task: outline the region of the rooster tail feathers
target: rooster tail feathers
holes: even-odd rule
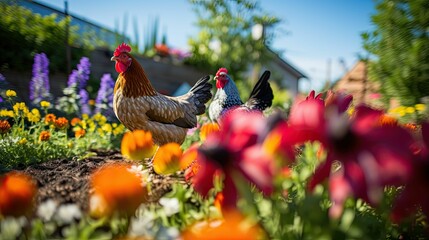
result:
[[[205,104],[212,98],[211,88],[212,90],[212,84],[209,82],[210,78],[209,76],[205,76],[198,80],[194,86],[189,90],[190,95],[194,98],[194,103],[197,109],[197,114],[199,115],[205,113],[206,108]]]
[[[270,77],[270,71],[265,71],[260,78],[254,87],[250,95],[249,100],[244,104],[248,107],[253,110],[259,110],[263,111],[264,110],[272,105],[272,101],[274,97],[272,89],[268,81]]]

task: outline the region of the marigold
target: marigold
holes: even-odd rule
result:
[[[50,132],[48,131],[42,131],[39,136],[39,141],[48,141],[50,138]]]
[[[90,214],[95,217],[110,216],[114,213],[117,213],[128,216],[133,215],[139,205],[147,199],[147,191],[146,187],[142,186],[142,179],[136,174],[130,171],[132,165],[121,163],[115,163],[113,164],[105,165],[91,175],[91,185],[94,191],[94,192],[90,199]]]
[[[121,146],[121,151],[122,155],[131,160],[137,161],[142,160],[146,158],[152,157],[156,149],[156,147],[153,142],[152,135],[150,132],[146,132],[143,130],[137,130],[125,133],[122,139]]]
[[[42,108],[49,108],[50,106],[50,102],[46,101],[41,101],[40,104]]]
[[[47,114],[45,117],[45,124],[53,124],[55,122],[56,118],[57,117],[53,114]]]
[[[68,120],[66,118],[62,117],[59,118],[54,121],[54,123],[55,127],[59,129],[66,129],[68,126]]]
[[[221,220],[215,220],[200,222],[193,225],[188,229],[183,232],[182,237],[185,240],[202,239],[200,240],[217,239],[244,239],[248,240],[257,239],[264,239],[263,231],[260,226],[249,221],[242,214],[236,210],[232,210],[230,209],[224,213],[224,218]]]
[[[25,174],[16,172],[11,172],[1,177],[0,178],[0,211],[1,215],[6,216],[10,216],[17,217],[31,214],[34,206],[34,202],[37,189],[35,182],[31,178],[31,177]]]
[[[9,97],[16,97],[17,93],[15,92],[17,91],[11,90],[10,89],[6,91],[6,96]]]
[[[216,123],[207,123],[202,126],[200,130],[200,139],[201,141],[205,141],[205,140],[210,133],[214,132],[219,131],[219,125]]]
[[[9,131],[11,127],[10,123],[6,120],[0,120],[0,134],[6,134],[8,131],[9,133]]]
[[[175,172],[180,170],[180,159],[182,155],[183,152],[179,144],[175,143],[168,143],[160,147],[153,158],[153,167],[155,172],[159,174],[171,174]]]
[[[81,123],[81,120],[78,118],[76,117],[72,119],[70,123],[72,125],[70,126],[75,126]]]
[[[79,130],[75,131],[75,138],[79,138],[84,137],[86,133],[85,129],[77,129]]]
[[[378,122],[380,126],[397,126],[398,124],[397,120],[393,117],[385,114],[383,114],[379,117],[379,121]]]
[[[417,104],[414,106],[417,111],[421,112],[425,111],[426,107],[425,104],[420,104],[422,103],[418,104]]]
[[[1,109],[0,112],[0,117],[14,117],[14,111],[5,109]]]

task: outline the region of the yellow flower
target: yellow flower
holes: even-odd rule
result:
[[[417,104],[414,106],[417,111],[421,112],[425,111],[426,107],[425,104]]]
[[[124,132],[125,130],[125,126],[121,124],[119,124],[113,131],[113,133],[115,136],[120,134]]]
[[[89,119],[89,118],[88,114],[82,114],[82,119],[85,120]]]
[[[21,111],[25,114],[27,114],[29,111],[24,102],[18,102],[20,103],[16,103],[13,107],[14,111],[16,115],[19,115]]]
[[[116,213],[127,216],[132,216],[140,205],[142,203],[146,201],[148,195],[147,188],[142,185],[142,179],[136,174],[130,171],[131,164],[118,163],[114,163],[103,166],[91,175],[91,185],[93,189],[93,194],[90,198],[90,214],[94,217],[112,216],[112,214]],[[116,179],[113,182],[112,179]]]
[[[205,141],[206,138],[210,133],[219,131],[219,125],[216,123],[207,123],[202,126],[200,130],[200,137],[201,141]]]
[[[26,144],[28,142],[26,138],[24,138],[18,141],[18,143],[22,145]]]
[[[48,131],[42,131],[39,136],[39,141],[48,141],[50,138],[50,132]]]
[[[0,112],[0,117],[14,117],[14,111],[5,109],[1,109]]]
[[[146,158],[152,157],[156,149],[156,145],[154,145],[151,133],[143,130],[137,130],[125,133],[122,139],[121,144],[121,152],[123,156],[129,159],[137,161],[142,160]]]
[[[27,114],[28,121],[29,120],[31,122],[35,123],[39,122],[41,117],[40,114],[39,110],[35,108],[31,110],[32,111]]]
[[[405,113],[411,114],[415,112],[415,108],[413,107],[407,107],[405,111],[407,112]]]
[[[111,133],[112,132],[112,128],[111,124],[107,123],[105,124],[101,127],[103,131],[107,133]]]
[[[159,174],[171,174],[181,170],[180,161],[183,152],[179,144],[175,143],[168,143],[160,147],[153,158],[153,167],[155,172]]]
[[[46,101],[41,101],[40,104],[42,108],[49,108],[50,106],[50,102]]]
[[[15,91],[13,90],[7,90],[6,92],[6,96],[9,97],[15,97],[17,95]]]

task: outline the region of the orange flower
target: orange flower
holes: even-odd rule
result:
[[[138,207],[147,199],[147,190],[145,186],[142,186],[142,179],[136,174],[130,171],[131,164],[118,163],[114,163],[103,166],[91,175],[91,185],[94,191],[90,199],[90,214],[95,217],[110,216],[115,213],[122,215],[129,216],[133,215]]]
[[[11,172],[1,177],[0,178],[0,214],[4,216],[10,216],[17,217],[31,214],[34,206],[34,202],[37,189],[35,182],[31,178],[31,177],[25,174],[16,172]]]
[[[81,123],[81,119],[80,119],[76,117],[72,119],[71,122],[71,126],[76,126],[76,125]]]
[[[397,120],[393,117],[386,114],[382,114],[379,119],[379,122],[378,122],[380,126],[394,126],[398,125],[398,124]]]
[[[75,132],[75,138],[79,138],[85,136],[86,132],[85,129],[80,129],[76,131]]]
[[[42,131],[39,136],[39,141],[48,141],[50,138],[50,132],[48,131]]]
[[[155,47],[156,52],[162,56],[168,56],[169,54],[169,49],[167,45],[163,44],[156,44]]]
[[[160,147],[153,158],[153,167],[155,172],[159,174],[171,174],[182,169],[181,168],[180,160],[183,152],[182,151],[179,144],[175,143],[168,143]]]
[[[419,128],[417,124],[409,123],[405,123],[403,126],[404,128],[410,130],[408,131],[414,132],[418,130]]]
[[[0,134],[5,134],[10,130],[11,126],[7,120],[0,120]]]
[[[45,124],[53,124],[55,122],[56,118],[57,117],[53,114],[47,114],[45,117]]]
[[[187,168],[195,161],[196,161],[198,154],[198,150],[199,144],[197,143],[195,143],[189,147],[183,154],[181,157],[180,162],[180,169],[183,170]]]
[[[219,131],[219,125],[216,123],[207,123],[202,126],[200,130],[200,139],[201,141],[205,141],[205,140],[210,133]]]
[[[184,231],[182,234],[183,239],[186,240],[200,239],[202,240],[217,239],[246,240],[259,239],[263,239],[263,232],[259,226],[247,221],[241,213],[236,210],[232,210],[225,212],[223,220],[214,220],[207,222],[200,222],[195,224],[190,228]]]
[[[222,192],[218,192],[215,197],[214,201],[214,205],[218,210],[221,214],[222,210],[222,205],[224,198],[223,194]]]
[[[121,146],[121,151],[122,155],[129,159],[137,161],[142,160],[146,158],[152,157],[156,149],[156,147],[153,142],[152,135],[150,132],[146,132],[143,130],[137,130],[125,133],[122,139]]]
[[[62,117],[59,118],[54,121],[54,123],[55,127],[59,129],[66,129],[68,126],[68,120],[66,118]]]

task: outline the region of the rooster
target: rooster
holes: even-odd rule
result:
[[[213,99],[208,108],[209,118],[213,121],[217,122],[222,115],[228,110],[232,108],[238,108],[244,110],[253,110],[262,111],[271,106],[273,98],[273,93],[270,85],[268,81],[270,77],[270,71],[265,71],[256,84],[253,89],[248,100],[244,103],[242,102],[237,88],[233,80],[229,76],[226,68],[220,68],[217,72],[215,77],[217,90]]]
[[[183,143],[188,129],[196,127],[197,123],[197,116],[205,113],[206,108],[205,104],[212,98],[211,90],[212,86],[209,82],[210,76],[202,77],[186,94],[176,97],[165,96],[157,92],[151,84],[142,67],[136,59],[130,53],[132,48],[128,45],[122,42],[116,49],[111,60],[116,62],[115,68],[119,75],[116,81],[114,89],[113,109],[118,119],[130,130],[140,129],[151,132],[155,144],[162,145],[170,142]]]

